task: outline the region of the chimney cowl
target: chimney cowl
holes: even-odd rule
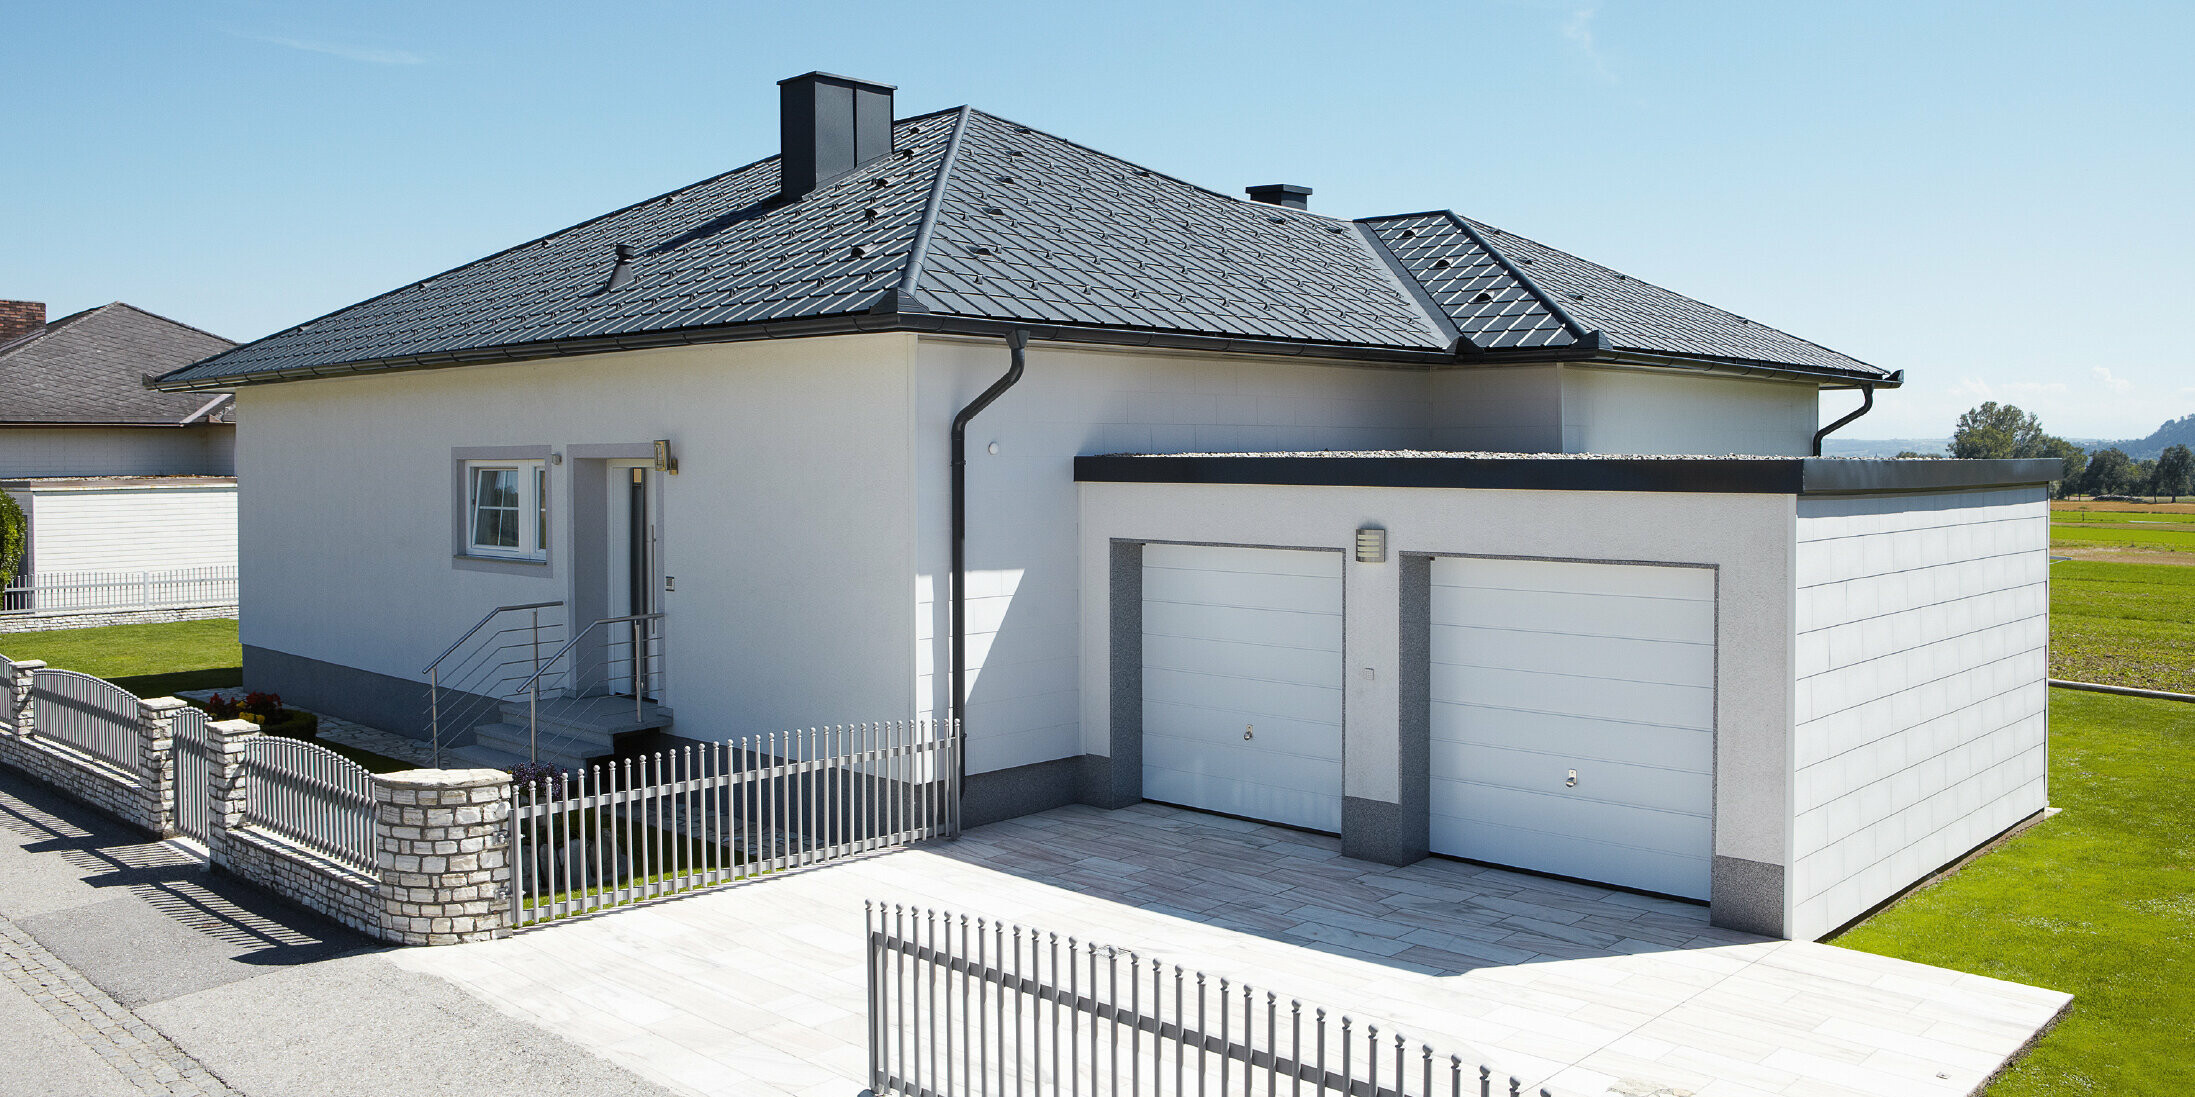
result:
[[[895,86],[821,72],[812,72],[780,81],[781,111],[781,194],[788,198],[803,196],[829,180],[894,153],[892,126]]]
[[[1307,209],[1307,198],[1313,191],[1311,187],[1292,184],[1270,184],[1248,187],[1245,192],[1252,200],[1262,203],[1297,209]]]
[[[43,330],[46,324],[47,309],[45,302],[18,300],[0,300],[0,344],[6,344]]]

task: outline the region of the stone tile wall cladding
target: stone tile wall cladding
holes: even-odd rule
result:
[[[89,805],[165,837],[174,837],[177,796],[207,795],[209,862],[367,935],[397,944],[442,945],[490,939],[508,929],[510,778],[497,770],[422,770],[372,775],[376,842],[372,872],[328,859],[244,823],[249,795],[244,746],[260,735],[255,724],[239,720],[211,723],[214,753],[206,790],[177,788],[172,721],[184,703],[169,697],[140,702],[140,767],[132,773],[38,736],[30,678],[43,662],[0,662],[0,762]]]

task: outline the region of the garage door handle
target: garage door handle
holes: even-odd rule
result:
[[[1254,725],[1246,724],[1243,737],[1246,742],[1253,738],[1254,729]]]
[[[1568,770],[1565,787],[1576,787],[1578,780],[1578,772],[1574,769]]]

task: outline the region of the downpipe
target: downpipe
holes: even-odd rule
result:
[[[1813,437],[1812,456],[1818,457],[1822,456],[1824,439],[1830,434],[1856,420],[1871,411],[1874,401],[1874,384],[1864,384],[1860,386],[1863,393],[1863,402],[1859,408],[1815,432]]]
[[[1011,361],[1007,372],[956,414],[951,425],[950,641],[951,655],[949,718],[956,733],[955,752],[955,802],[966,777],[965,762],[967,734],[964,717],[965,695],[965,654],[966,427],[975,417],[1022,378],[1025,365],[1025,350],[1029,337],[1026,329],[1014,328],[1005,335]]]

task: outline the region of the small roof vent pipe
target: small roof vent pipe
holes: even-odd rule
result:
[[[636,250],[632,245],[620,243],[614,246],[615,264],[605,287],[605,291],[617,291],[629,284],[633,276],[633,262]]]
[[[894,86],[820,72],[813,72],[779,81],[781,100],[781,193],[788,198],[809,194],[824,182],[894,153],[892,126]]]
[[[1311,187],[1289,184],[1271,184],[1248,187],[1245,192],[1252,200],[1262,203],[1297,209],[1307,209],[1307,198],[1313,191]]]

